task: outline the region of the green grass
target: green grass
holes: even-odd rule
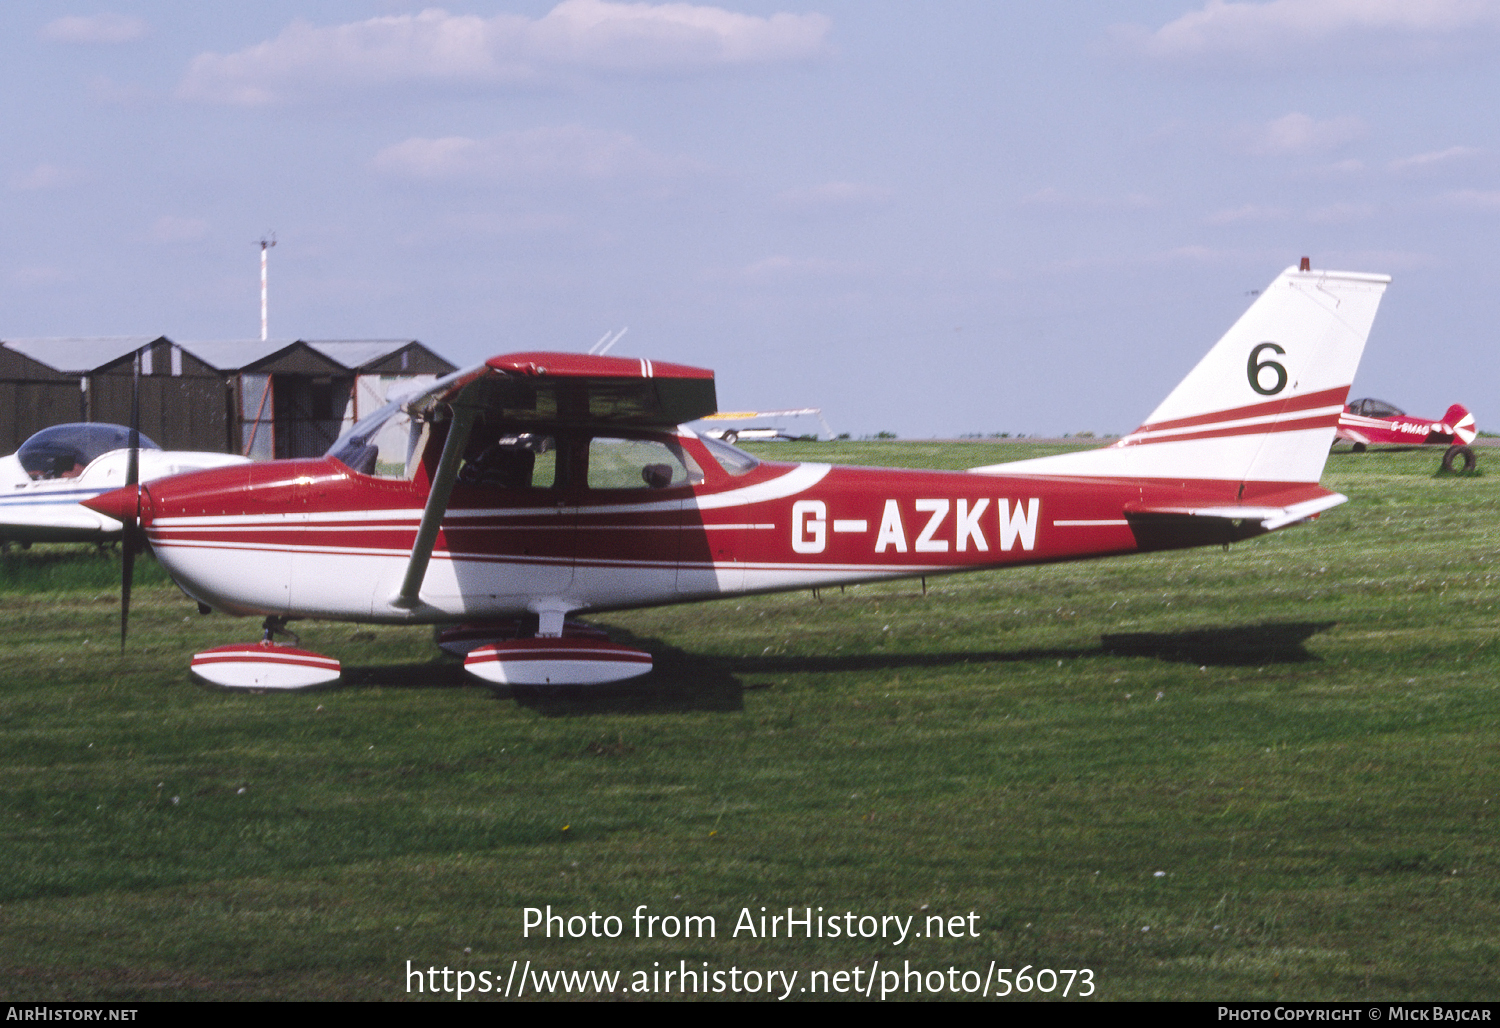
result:
[[[192,686],[184,668],[194,649],[256,637],[255,623],[203,616],[150,566],[137,584],[129,650],[119,655],[113,557],[55,547],[6,557],[0,582],[0,747],[0,986],[8,999],[405,998],[405,964],[505,975],[515,958],[545,969],[754,968],[807,972],[864,966],[1090,968],[1101,999],[1494,999],[1500,968],[1500,875],[1497,868],[1500,479],[1435,475],[1437,451],[1332,455],[1324,482],[1352,498],[1317,522],[1233,547],[956,577],[796,594],[606,615],[595,621],[658,655],[652,676],[620,687],[500,696],[467,681],[419,629],[299,623],[305,645],[344,659],[351,684],[313,695],[255,697]],[[741,907],[884,915],[979,915],[980,938],[882,941],[731,937]],[[960,468],[1057,450],[1045,444],[854,442],[760,446],[768,457]],[[522,908],[550,906],[560,913],[625,917],[621,939],[522,938]],[[714,914],[714,940],[632,939],[628,916],[641,903],[657,914]]]

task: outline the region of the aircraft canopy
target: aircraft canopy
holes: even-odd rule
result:
[[[30,477],[46,479],[71,476],[105,453],[129,447],[130,430],[123,426],[105,423],[69,423],[44,429],[27,438],[15,455]],[[159,450],[160,446],[143,435],[139,435],[139,449]]]

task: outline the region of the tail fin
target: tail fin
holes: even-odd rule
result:
[[[1444,415],[1443,421],[1451,430],[1458,444],[1466,445],[1471,444],[1478,434],[1474,417],[1467,409],[1460,404],[1453,404]]]
[[[1243,483],[1314,483],[1318,481],[1388,276],[1290,268],[1284,271],[1139,428],[1108,448],[971,469],[979,473],[1208,480]]]

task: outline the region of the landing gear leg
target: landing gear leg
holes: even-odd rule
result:
[[[263,624],[263,642],[274,645],[275,637],[279,635],[290,639],[293,646],[301,647],[301,642],[299,636],[287,628],[290,619],[284,616],[267,616]]]

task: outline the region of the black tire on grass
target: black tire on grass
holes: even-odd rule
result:
[[[1446,451],[1442,460],[1443,471],[1452,472],[1459,470],[1466,472],[1472,471],[1476,466],[1477,458],[1472,448],[1465,445],[1454,445]],[[1457,469],[1455,465],[1462,465]]]

